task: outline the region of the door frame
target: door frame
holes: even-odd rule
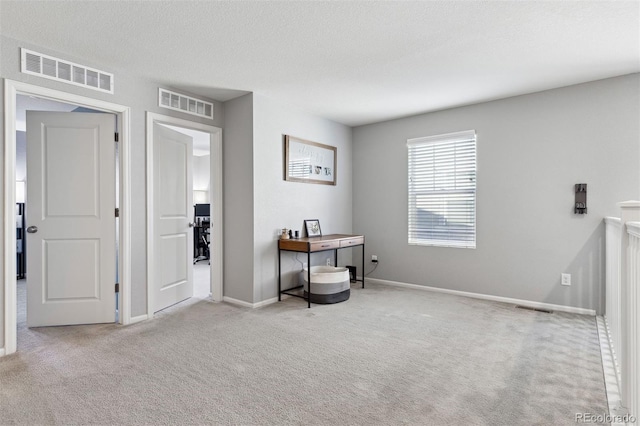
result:
[[[154,123],[170,125],[209,133],[210,155],[210,204],[214,204],[211,210],[211,220],[213,224],[211,228],[210,265],[210,286],[212,300],[219,302],[223,300],[223,213],[222,204],[223,200],[222,165],[222,129],[214,126],[155,113],[147,111],[146,121],[147,185],[146,189],[147,199],[147,318],[153,318],[154,312],[154,293],[152,289],[152,283],[154,283],[155,267],[154,260],[155,256],[154,219],[154,160],[153,127]]]
[[[131,208],[131,189],[130,178],[131,174],[130,155],[130,107],[21,82],[4,79],[4,194],[3,198],[4,220],[3,266],[4,272],[4,355],[17,352],[17,300],[16,253],[15,203],[16,193],[15,183],[16,177],[16,116],[18,95],[33,96],[40,98],[68,103],[108,113],[112,113],[118,116],[119,149],[119,170],[120,209],[119,224],[119,281],[120,285],[119,302],[119,323],[125,325],[131,323]]]

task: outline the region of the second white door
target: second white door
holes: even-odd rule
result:
[[[193,252],[193,223],[192,161],[193,141],[191,137],[154,123],[153,134],[153,154],[154,180],[153,184],[154,214],[154,263],[154,275],[152,285],[153,293],[153,311],[156,312],[193,296],[193,270],[192,266]]]

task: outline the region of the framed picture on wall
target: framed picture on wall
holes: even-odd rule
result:
[[[313,220],[304,220],[306,230],[307,234],[307,237],[313,237],[322,236],[322,233],[320,227],[319,220],[315,219]]]
[[[335,147],[305,140],[288,135],[284,135],[285,143],[284,178],[287,181],[322,184],[329,185],[336,185],[337,159],[337,148]]]

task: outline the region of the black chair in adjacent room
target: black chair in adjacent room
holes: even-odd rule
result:
[[[210,204],[196,204],[194,207],[194,258],[193,263],[195,264],[200,261],[206,260],[210,260],[210,244],[209,240],[210,218]]]
[[[200,261],[206,260],[210,260],[210,244],[207,237],[209,232],[203,232],[203,230],[208,229],[208,223],[206,228],[202,227],[198,228],[199,232],[199,237],[197,247],[197,252],[199,255],[194,258],[194,264]]]

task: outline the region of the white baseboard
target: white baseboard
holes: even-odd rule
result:
[[[6,356],[5,355],[5,350],[4,348],[0,348],[0,357]]]
[[[427,286],[406,283],[372,278],[366,278],[365,287],[367,282],[372,282],[378,284],[415,289],[419,290],[436,292],[466,297],[499,302],[519,305],[534,308],[543,309],[561,312],[572,313],[594,316],[596,315],[596,310],[560,305],[510,298],[484,294],[460,291]]]
[[[135,317],[131,317],[129,321],[128,325],[131,325],[139,322],[144,321],[148,319],[148,315],[147,314],[143,314]]]
[[[239,306],[250,308],[254,308],[252,303],[236,299],[226,296],[224,296],[222,301]]]
[[[222,301],[236,305],[253,309],[268,305],[277,302],[278,298],[276,297],[259,302],[253,303],[248,302],[226,296],[224,296]]]
[[[269,299],[256,303],[253,304],[253,308],[257,308],[272,304],[278,302],[278,298],[276,297]]]

